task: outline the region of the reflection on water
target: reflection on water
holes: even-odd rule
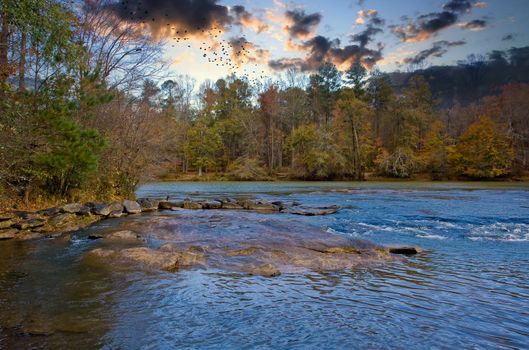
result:
[[[37,242],[0,242],[0,348],[183,348],[475,348],[526,348],[529,343],[529,208],[529,193],[525,187],[508,185],[422,184],[287,183],[283,184],[182,183],[149,185],[139,190],[140,195],[204,198],[244,196],[300,202],[311,205],[338,204],[345,208],[335,215],[324,217],[288,217],[293,223],[347,237],[366,239],[382,244],[419,245],[426,251],[415,257],[397,260],[386,264],[325,273],[310,271],[283,274],[274,278],[254,277],[215,268],[189,270],[175,273],[126,269],[98,268],[86,263],[84,253],[103,243],[86,240],[88,233],[110,231],[130,219],[109,220],[74,235],[72,240],[45,240]],[[242,235],[249,220],[279,225],[287,214],[254,214],[228,217],[229,230],[222,230],[222,221],[209,225],[212,233]],[[183,220],[181,212],[164,214],[170,220]],[[152,246],[162,242],[148,241]],[[220,212],[213,215],[231,215]]]

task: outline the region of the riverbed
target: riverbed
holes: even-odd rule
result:
[[[331,182],[239,183],[187,183],[149,183],[138,189],[137,196],[175,199],[212,200],[218,198],[246,198],[299,203],[313,207],[338,205],[342,208],[334,215],[308,217],[287,214],[213,210],[203,211],[166,211],[103,221],[66,237],[23,242],[17,241],[0,242],[0,348],[103,348],[107,349],[232,348],[316,349],[325,348],[418,348],[527,348],[529,336],[529,187],[525,184],[497,183],[433,183],[401,182],[376,183]],[[383,246],[419,246],[421,254],[407,257],[398,256],[381,263],[366,263],[330,270],[313,268],[288,270],[275,277],[251,275],[219,265],[173,271],[142,269],[132,266],[96,266],[85,257],[90,250],[122,244],[87,239],[92,235],[132,226],[144,230],[142,244],[158,248],[178,232],[206,233],[208,239],[254,239],[260,235],[279,240],[290,233],[319,232],[352,241],[368,241]]]

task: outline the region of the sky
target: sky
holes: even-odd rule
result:
[[[529,45],[529,0],[300,0],[296,1],[276,0],[124,0],[114,6],[113,11],[124,20],[143,26],[154,38],[166,41],[165,57],[174,73],[190,75],[199,81],[210,79],[214,80],[232,73],[247,76],[251,79],[265,79],[292,68],[310,73],[327,60],[345,71],[353,62],[360,61],[366,68],[390,71],[423,68],[433,65],[452,65],[472,54],[487,54],[494,50],[502,50]]]

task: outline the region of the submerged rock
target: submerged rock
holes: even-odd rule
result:
[[[107,239],[120,240],[137,240],[139,236],[138,235],[138,234],[132,231],[128,230],[123,230],[121,231],[113,232],[107,235],[106,237]]]
[[[281,274],[280,270],[273,265],[271,264],[264,264],[262,265],[256,266],[252,265],[244,268],[245,271],[250,275],[257,275],[265,277],[276,277],[280,275],[282,275]]]
[[[93,250],[88,253],[88,257],[103,259],[110,259],[114,261],[121,261],[125,263],[133,262],[150,268],[172,271],[176,271],[180,269],[203,264],[205,263],[205,259],[204,255],[196,252],[174,252],[154,249],[145,247],[139,247],[120,250],[115,250],[99,248]]]
[[[286,212],[290,214],[296,215],[313,216],[321,216],[330,215],[334,214],[338,212],[340,208],[339,206],[331,206],[329,207],[309,208],[301,207],[293,209],[287,210]]]

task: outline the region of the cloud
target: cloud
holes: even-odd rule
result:
[[[339,39],[329,40],[331,39],[321,36],[316,36],[301,45],[306,52],[305,58],[285,58],[269,61],[269,67],[275,70],[281,70],[291,68],[295,68],[304,71],[316,71],[324,62],[330,62],[336,65],[339,69],[344,70],[348,69],[354,62],[360,62],[370,69],[382,58],[382,45],[376,51],[359,45],[349,45],[342,47]]]
[[[234,15],[234,24],[245,28],[249,28],[253,30],[258,33],[266,32],[270,29],[269,25],[264,22],[260,19],[256,17],[248,11],[247,11],[245,7],[240,5],[236,5],[231,8],[231,11]]]
[[[234,37],[230,38],[228,42],[231,49],[230,57],[232,62],[238,65],[249,63],[263,64],[270,60],[270,51],[262,48],[242,37]]]
[[[462,28],[467,29],[468,29],[472,31],[480,31],[486,28],[487,24],[486,20],[482,19],[477,19],[467,22],[463,22],[458,25]]]
[[[391,31],[403,42],[420,42],[428,39],[433,36],[436,36],[439,32],[456,24],[462,14],[470,13],[473,7],[482,8],[486,6],[486,2],[476,2],[476,0],[450,0],[442,6],[442,12],[433,12],[426,14],[420,15],[415,19],[404,18],[402,21],[407,22],[400,25],[394,25],[390,26]],[[483,29],[487,24],[485,20],[474,20],[474,21],[462,23],[460,26],[474,31]]]
[[[284,28],[285,32],[286,30],[292,38],[299,38],[304,39],[308,38],[313,35],[317,27],[322,19],[322,15],[319,13],[306,14],[304,10],[298,9],[293,10],[287,10],[285,13],[286,20],[289,22]]]
[[[189,34],[198,34],[211,29],[224,28],[232,22],[233,18],[230,16],[228,7],[217,4],[219,0],[183,0],[179,1],[169,0],[129,0],[109,4],[108,9],[113,12],[116,16],[122,20],[143,25],[149,28],[154,36],[167,36],[172,35],[177,32]]]
[[[364,47],[372,41],[377,34],[383,32],[381,28],[385,23],[384,19],[380,18],[377,11],[373,9],[368,10],[364,10],[358,11],[357,16],[358,14],[355,24],[366,24],[366,28],[362,31],[356,34],[350,35],[351,42],[358,42],[360,46]]]
[[[450,0],[450,1],[444,4],[443,6],[443,10],[453,12],[463,13],[468,12],[472,9],[474,1],[466,0]]]
[[[420,42],[428,39],[441,30],[451,26],[457,22],[458,17],[456,13],[447,11],[442,11],[444,12],[431,13],[419,16],[415,22],[411,21],[404,25],[397,26],[397,25],[390,26],[392,32],[403,42]]]
[[[432,57],[436,57],[438,58],[443,56],[448,50],[448,48],[452,47],[461,46],[466,44],[464,40],[450,42],[445,40],[441,40],[443,41],[438,41],[434,42],[431,48],[420,51],[419,53],[412,57],[407,57],[402,61],[406,64],[413,65],[418,65],[424,63],[428,58]]]

